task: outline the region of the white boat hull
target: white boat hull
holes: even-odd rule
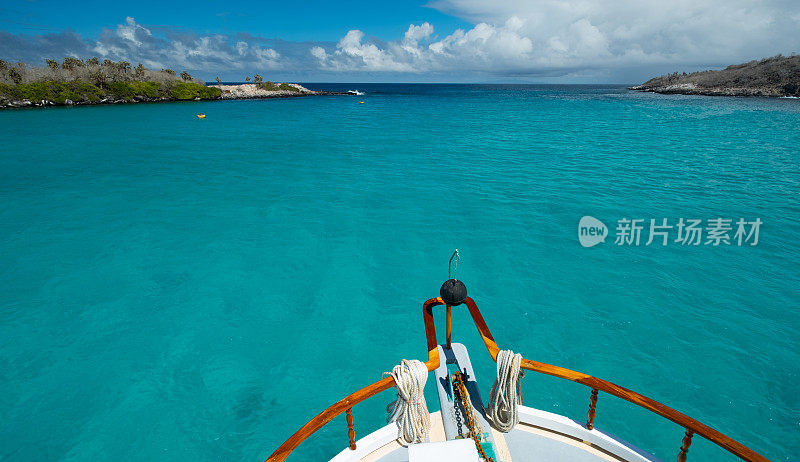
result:
[[[627,442],[595,428],[591,430],[586,429],[582,424],[560,415],[524,406],[520,406],[520,423],[509,433],[501,433],[493,430],[497,446],[496,451],[499,459],[505,462],[589,462],[604,461],[661,462],[657,458],[639,449]],[[357,441],[355,451],[347,448],[334,457],[330,462],[409,462],[408,450],[397,441],[398,431],[394,424],[389,424]],[[429,438],[431,442],[445,441],[445,435],[440,412],[431,413],[431,433]]]

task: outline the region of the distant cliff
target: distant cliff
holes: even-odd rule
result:
[[[783,57],[779,55],[773,57],[741,64],[729,66],[723,70],[715,71],[710,70],[685,74],[675,73],[654,78],[638,86],[629,87],[633,90],[670,94],[688,94],[722,96],[767,96],[771,97],[790,96],[800,97],[800,56]]]

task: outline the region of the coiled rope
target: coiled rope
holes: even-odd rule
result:
[[[524,373],[520,374],[520,368],[522,356],[510,350],[500,350],[497,356],[497,378],[491,390],[488,408],[489,417],[496,428],[501,431],[508,432],[519,422],[519,415],[518,406],[522,404],[522,394],[520,380]]]
[[[423,442],[429,434],[431,423],[423,391],[427,380],[428,370],[424,363],[418,360],[403,360],[400,365],[394,367],[391,373],[385,372],[383,376],[390,375],[394,378],[398,398],[386,408],[390,414],[386,422],[396,422],[399,430],[399,438],[403,444]]]

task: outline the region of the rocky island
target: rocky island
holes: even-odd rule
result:
[[[250,83],[229,85],[219,84],[212,87],[219,89],[221,99],[248,99],[279,98],[318,95],[337,95],[354,94],[350,92],[316,91],[310,90],[299,84],[293,83],[256,82],[258,83]]]
[[[754,96],[777,97],[800,97],[800,55],[786,57],[778,55],[773,57],[730,66],[722,70],[714,71],[709,70],[685,74],[675,73],[654,78],[638,86],[628,87],[632,90],[669,94],[707,95],[716,96]]]
[[[194,78],[185,71],[178,74],[169,68],[156,71],[148,70],[140,63],[134,67],[127,61],[115,62],[107,59],[101,62],[96,58],[85,60],[67,57],[60,63],[54,60],[46,60],[47,67],[30,67],[23,63],[11,64],[0,59],[0,108],[38,107],[173,101],[268,98],[279,98],[317,95],[348,94],[340,92],[312,91],[298,84],[264,82],[260,75],[255,75],[252,84],[249,77],[245,79],[249,82],[241,85],[224,85],[217,78],[217,85],[207,85],[204,81]]]

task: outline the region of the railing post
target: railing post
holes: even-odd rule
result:
[[[590,400],[590,405],[586,427],[588,430],[592,430],[594,426],[593,422],[594,422],[597,399],[598,399],[598,389],[592,389]]]
[[[349,445],[350,450],[356,450],[355,434],[353,421],[352,408],[348,408],[346,411],[346,419],[348,427]]]
[[[692,430],[687,429],[685,433],[677,460],[679,462],[686,462],[687,455],[691,442],[693,434]]]
[[[446,307],[446,347],[448,350],[451,349],[451,328],[452,324],[451,317],[451,305],[447,304]]]

